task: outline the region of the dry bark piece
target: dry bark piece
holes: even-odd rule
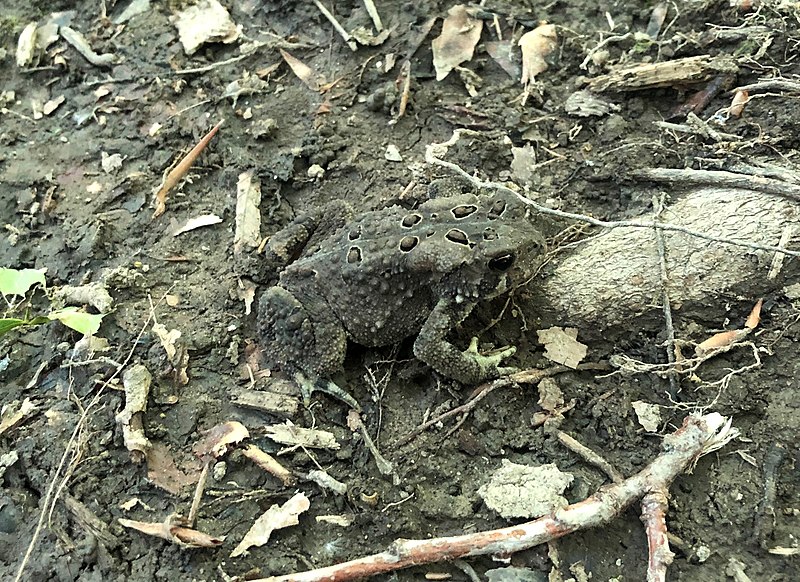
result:
[[[725,56],[712,57],[708,55],[701,55],[663,62],[643,64],[617,70],[590,80],[589,85],[592,90],[597,92],[610,91],[632,91],[699,83],[707,81],[720,75],[735,75],[738,71],[738,66],[733,58]]]
[[[32,402],[28,397],[21,404],[17,401],[4,405],[0,414],[0,435],[21,423],[22,421],[31,416],[39,410],[39,407]]]
[[[245,553],[250,547],[263,545],[267,543],[273,531],[294,525],[299,523],[298,516],[309,509],[310,503],[304,493],[299,492],[281,506],[274,505],[259,517],[238,545],[231,553],[230,557],[237,557]]]
[[[320,448],[336,450],[340,448],[340,445],[333,434],[327,431],[299,427],[289,423],[284,424],[265,426],[265,436],[279,443],[289,445],[300,445],[312,448]]]
[[[433,60],[437,81],[443,80],[456,67],[471,60],[476,46],[480,39],[482,28],[482,21],[472,18],[469,13],[466,6],[461,4],[451,7],[448,11],[448,15],[444,20],[441,34],[432,41]]]
[[[259,410],[286,418],[292,418],[296,416],[299,409],[299,399],[298,397],[278,392],[237,388],[232,391],[231,396],[235,405]]]
[[[659,405],[640,401],[635,401],[631,403],[639,423],[647,432],[653,433],[657,431],[661,424],[661,408]]]
[[[259,246],[261,239],[260,233],[261,217],[260,213],[261,193],[261,182],[252,170],[240,173],[237,184],[237,200],[235,216],[234,255],[240,255],[245,248],[253,249]]]
[[[151,444],[144,431],[142,415],[146,410],[152,376],[145,366],[141,364],[135,364],[124,371],[122,377],[125,394],[125,407],[116,417],[116,422],[122,426],[124,442],[127,449],[134,454],[134,459],[138,462],[144,459]]]

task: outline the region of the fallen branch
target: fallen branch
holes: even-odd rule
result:
[[[260,579],[255,582],[341,582],[393,571],[412,566],[471,556],[494,554],[509,555],[561,537],[570,533],[608,523],[638,499],[652,492],[666,491],[677,476],[693,467],[700,456],[718,449],[737,436],[738,432],[722,415],[713,413],[702,416],[688,416],[680,429],[662,439],[664,452],[653,460],[646,468],[625,481],[602,488],[594,495],[580,502],[568,506],[540,519],[505,528],[457,536],[420,540],[397,540],[384,552],[332,566],[295,574]]]

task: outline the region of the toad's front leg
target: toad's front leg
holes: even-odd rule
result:
[[[481,355],[477,349],[477,338],[473,338],[469,348],[463,352],[447,341],[446,337],[450,330],[466,318],[475,306],[474,302],[457,303],[447,299],[440,299],[423,326],[414,344],[414,352],[416,356],[442,374],[466,384],[476,384],[514,371],[514,369],[500,366],[502,360],[514,354],[517,348],[507,347],[488,355]]]

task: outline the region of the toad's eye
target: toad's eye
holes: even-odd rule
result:
[[[489,265],[490,269],[499,272],[504,272],[509,270],[513,265],[515,260],[515,256],[511,253],[504,253],[489,260]]]

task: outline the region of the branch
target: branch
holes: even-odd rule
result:
[[[714,413],[702,416],[688,416],[680,429],[663,439],[664,452],[653,460],[646,468],[627,480],[602,488],[594,495],[583,501],[568,506],[540,519],[505,528],[457,536],[420,540],[397,540],[384,552],[343,563],[301,573],[264,578],[254,582],[337,582],[352,580],[422,564],[480,555],[514,553],[556,539],[573,532],[608,523],[639,498],[654,491],[665,491],[677,476],[693,467],[699,457],[719,448],[738,435],[738,430],[731,428],[730,421],[718,414]]]

